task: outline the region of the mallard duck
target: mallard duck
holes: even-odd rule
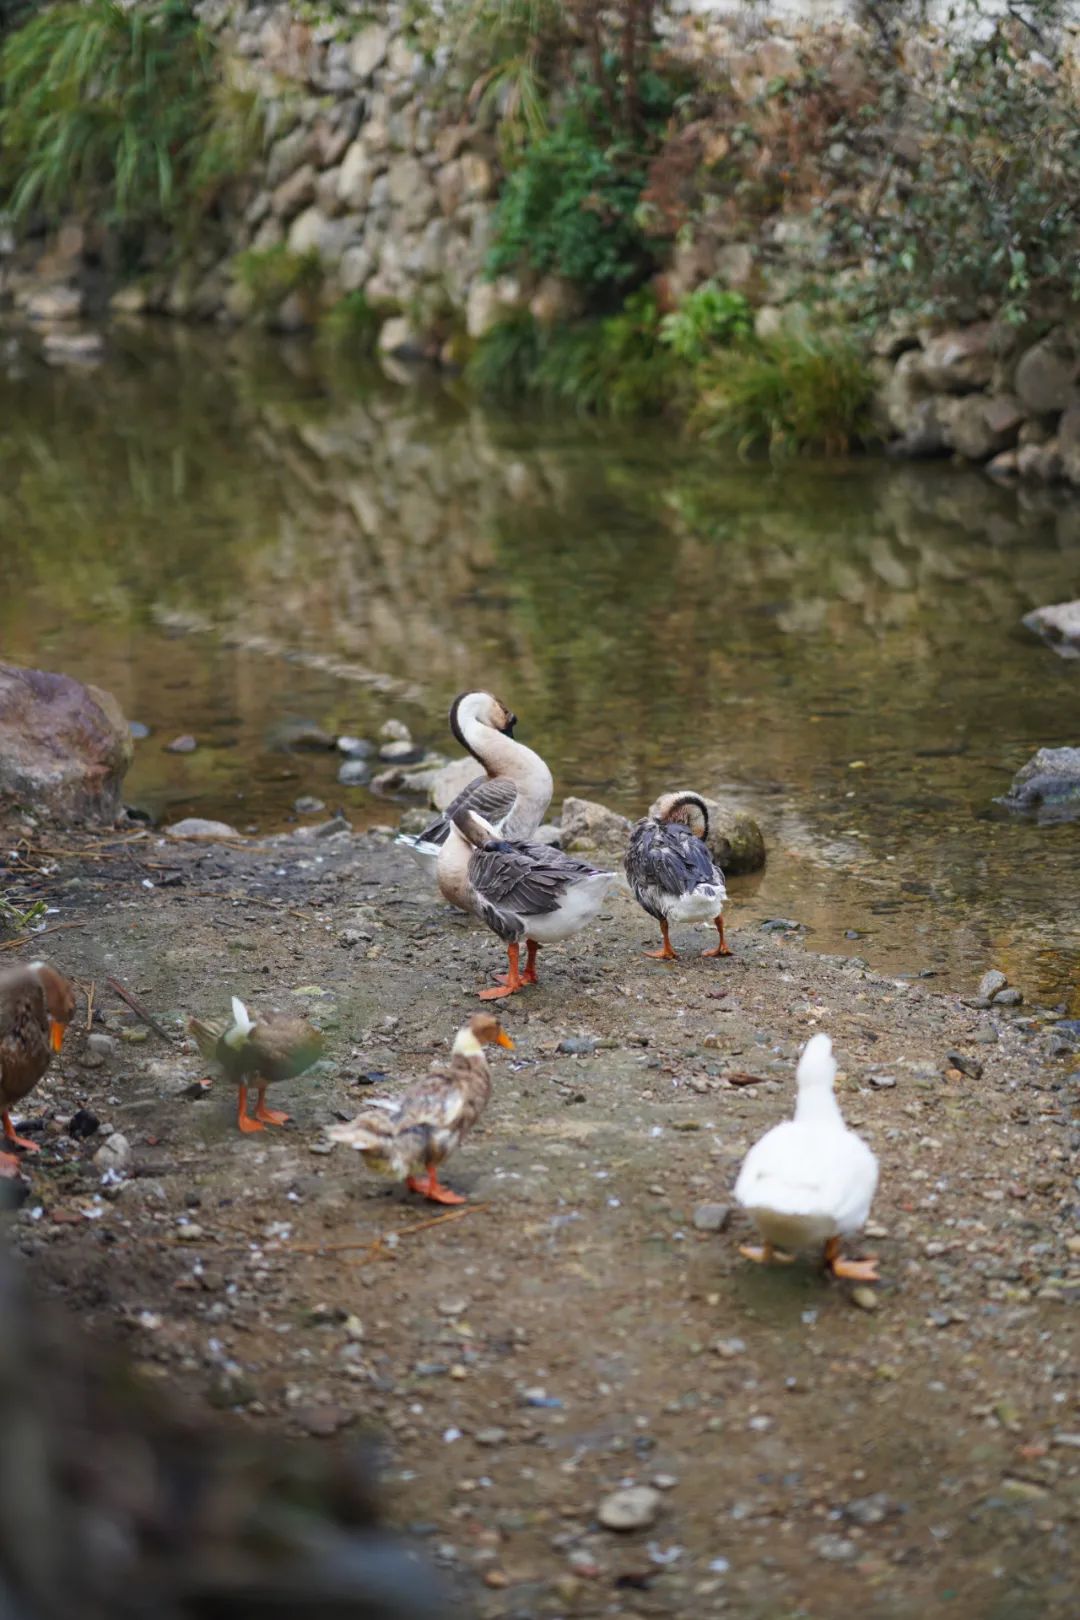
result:
[[[217,1062],[226,1078],[238,1087],[237,1127],[244,1133],[261,1131],[266,1124],[281,1125],[289,1121],[290,1115],[266,1106],[265,1093],[269,1084],[297,1077],[310,1068],[320,1057],[323,1047],[323,1035],[304,1019],[274,1011],[262,1014],[253,1020],[241,999],[232,997],[232,1019],[209,1023],[192,1016],[187,1026],[205,1057]],[[249,1081],[257,1086],[257,1101],[253,1117],[247,1113],[247,1093]]]
[[[462,808],[471,807],[508,837],[528,838],[537,830],[550,804],[553,788],[551,772],[539,755],[512,737],[517,718],[498,698],[486,691],[460,693],[449,710],[449,726],[458,743],[482,765],[487,774],[475,778],[428,827],[416,836],[401,834],[397,840],[434,879],[439,857],[446,844],[453,816]]]
[[[398,1099],[375,1104],[350,1122],[328,1128],[329,1140],[347,1145],[362,1153],[370,1167],[405,1183],[409,1189],[439,1204],[461,1204],[465,1197],[438,1183],[437,1169],[470,1133],[489,1102],[491,1087],[490,1068],[483,1048],[492,1042],[513,1051],[513,1043],[494,1016],[484,1013],[475,1015],[456,1034],[448,1070],[435,1069],[428,1077],[408,1087]]]
[[[878,1281],[876,1258],[854,1261],[840,1258],[840,1240],[858,1234],[867,1220],[880,1172],[875,1155],[861,1138],[845,1126],[833,1089],[837,1066],[829,1037],[821,1032],[808,1040],[796,1072],[798,1092],[794,1118],[772,1128],[749,1150],[736,1183],[734,1196],[755,1222],[764,1240],[763,1246],[743,1246],[739,1252],[756,1261],[789,1260],[793,1252],[823,1246],[825,1266],[835,1276],[864,1281]]]
[[[648,815],[633,826],[624,862],[627,879],[640,906],[661,924],[662,949],[644,954],[662,960],[678,959],[669,937],[670,924],[714,922],[720,936],[717,946],[700,953],[708,958],[732,955],[725,939],[723,915],[726,888],[723,875],[713,862],[706,843],[709,825],[707,807],[699,796],[687,790],[663,794],[650,808]]]
[[[59,1052],[75,1007],[75,990],[70,981],[45,962],[37,961],[0,972],[0,1122],[9,1145],[35,1153],[39,1145],[17,1135],[9,1111],[33,1090],[47,1070],[54,1053]]]
[[[455,813],[450,834],[437,868],[440,890],[450,902],[473,913],[507,943],[509,972],[501,984],[478,992],[483,1000],[506,996],[537,982],[536,961],[538,946],[568,939],[594,919],[615,881],[615,873],[599,869],[551,847],[499,838],[492,826],[467,806]],[[520,945],[524,939],[528,948],[525,974],[520,973]]]

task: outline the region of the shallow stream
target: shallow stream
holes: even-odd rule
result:
[[[138,743],[126,798],[157,816],[205,815],[261,832],[290,824],[296,797],[313,793],[360,825],[395,820],[399,807],[336,783],[337,757],[283,746],[296,722],[367,736],[395,714],[423,741],[450,751],[442,717],[453,693],[469,685],[492,686],[522,717],[518,734],[549,758],[560,797],[580,793],[637,815],[665,785],[738,796],[762,818],[771,851],[765,876],[733,885],[733,931],[782,916],[801,923],[813,945],[962,987],[996,964],[1033,999],[1080,1009],[1080,826],[1047,827],[1001,819],[992,802],[1036,747],[1080,741],[1080,663],[1061,660],[1019,627],[1023,612],[1080,593],[1080,499],[999,489],[976,471],[883,462],[744,464],[728,451],[688,443],[666,424],[603,425],[557,415],[491,413],[426,377],[396,380],[353,370],[313,345],[160,329],[111,331],[107,361],[95,370],[47,370],[30,339],[8,338],[0,387],[0,649],[7,658],[66,671],[105,686],[150,734]],[[197,737],[194,754],[164,750],[180,732]]]

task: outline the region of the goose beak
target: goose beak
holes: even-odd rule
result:
[[[514,1051],[514,1041],[501,1029],[496,1037],[497,1044],[510,1051]]]
[[[55,1053],[60,1053],[67,1027],[57,1019],[50,1017],[49,1026],[49,1036],[51,1049]]]
[[[518,717],[511,713],[503,729],[505,735],[513,737],[514,728],[518,722]]]

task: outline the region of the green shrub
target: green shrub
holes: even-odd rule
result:
[[[54,220],[73,210],[95,211],[108,224],[124,226],[171,222],[207,211],[217,200],[224,184],[243,168],[259,130],[254,100],[226,89],[212,42],[183,0],[162,0],[128,10],[110,0],[65,0],[40,12],[7,37],[0,52],[0,183],[8,189],[6,204],[18,217],[37,209]]]
[[[665,316],[660,324],[660,337],[676,357],[693,365],[699,364],[714,350],[750,337],[753,332],[753,314],[748,300],[740,293],[719,288],[713,283],[706,283],[689,294],[675,311]]]
[[[466,366],[466,380],[481,394],[491,399],[514,401],[534,393],[545,340],[544,330],[526,310],[509,314],[495,324],[478,340]]]
[[[294,293],[313,299],[319,294],[323,278],[321,261],[315,249],[303,254],[294,254],[283,243],[267,249],[249,249],[236,256],[231,266],[237,279],[250,293],[257,312],[271,313]]]
[[[608,140],[590,119],[584,96],[577,99],[553,129],[527,145],[518,164],[506,178],[495,217],[496,239],[487,264],[492,276],[525,266],[539,273],[555,272],[573,281],[596,305],[641,282],[655,266],[655,251],[634,217],[645,180],[644,164],[631,150]]]
[[[873,381],[863,350],[843,334],[809,335],[786,333],[759,344],[725,352],[704,363],[698,373],[698,397],[690,423],[706,437],[734,440],[742,451],[763,447],[773,454],[785,454],[812,447],[839,454],[872,434],[869,413]]]

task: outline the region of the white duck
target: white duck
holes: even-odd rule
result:
[[[512,736],[518,718],[490,691],[460,693],[449,709],[449,726],[457,741],[479,762],[487,774],[476,777],[429,826],[416,836],[400,834],[396,842],[406,849],[430,877],[436,878],[439,858],[446,846],[453,816],[464,807],[473,808],[504,836],[521,839],[529,838],[540,825],[551,801],[553,786],[551,772],[540,756]]]
[[[837,1067],[830,1038],[821,1032],[808,1040],[796,1072],[798,1093],[794,1118],[772,1128],[750,1149],[741,1168],[733,1196],[755,1221],[764,1241],[762,1247],[742,1246],[740,1253],[759,1262],[790,1259],[793,1252],[823,1246],[825,1266],[835,1276],[862,1281],[878,1281],[876,1258],[854,1261],[839,1257],[840,1239],[857,1235],[867,1220],[880,1173],[875,1155],[863,1140],[845,1126],[833,1089]]]
[[[671,924],[713,922],[720,938],[716,946],[701,953],[709,958],[732,955],[725,938],[723,912],[727,894],[723,875],[715,865],[706,843],[709,828],[708,809],[700,796],[687,790],[662,794],[632,829],[623,867],[635,897],[642,908],[660,923],[663,943],[660,950],[645,953],[662,960],[678,959],[668,934]]]
[[[536,957],[539,946],[568,939],[595,918],[614,883],[616,876],[552,847],[500,838],[493,827],[468,806],[456,812],[444,851],[437,866],[440,891],[449,902],[474,914],[507,944],[509,969],[503,984],[479,992],[484,1001],[506,996],[537,981]],[[526,941],[527,959],[524,975],[519,968],[520,943]]]

